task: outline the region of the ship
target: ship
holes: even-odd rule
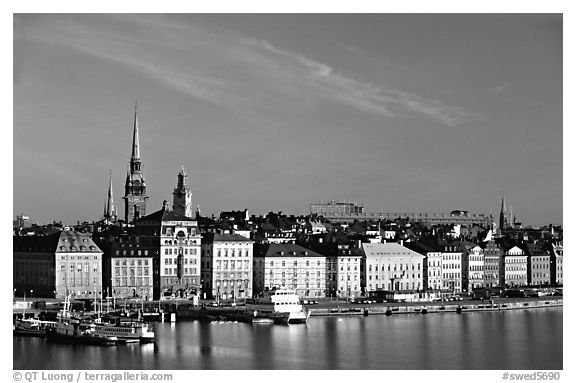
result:
[[[264,319],[272,319],[275,323],[286,324],[306,324],[310,315],[310,311],[305,308],[300,302],[299,298],[295,290],[280,288],[274,288],[270,290],[264,291],[262,296],[253,300],[252,302],[246,304],[246,314],[252,318],[252,323],[264,322]]]
[[[37,318],[20,318],[16,320],[14,325],[13,334],[16,335],[29,336],[44,337],[48,328],[52,328],[56,326],[57,322],[51,321],[47,321],[41,320]]]

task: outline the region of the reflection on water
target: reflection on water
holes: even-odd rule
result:
[[[331,318],[310,318],[308,325],[252,325],[241,323],[206,323],[202,322],[154,323],[157,339],[155,344],[131,344],[108,348],[104,347],[50,343],[43,339],[20,337],[13,337],[14,363],[16,369],[283,369],[562,369],[562,308],[552,308],[489,313],[444,314]]]

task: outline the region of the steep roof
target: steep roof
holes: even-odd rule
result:
[[[316,252],[312,250],[308,249],[296,244],[286,243],[280,244],[266,244],[260,245],[255,249],[254,256],[267,257],[325,257],[325,255]]]
[[[101,253],[102,251],[94,242],[90,236],[73,230],[65,230],[46,236],[39,236],[13,237],[14,252],[33,252],[68,253],[72,252],[77,253],[92,253],[97,252]]]

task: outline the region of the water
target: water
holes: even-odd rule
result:
[[[353,317],[312,317],[306,325],[252,325],[241,323],[204,323],[197,321],[170,323],[154,323],[157,339],[155,344],[132,344],[109,347],[57,344],[38,338],[13,337],[14,369],[133,369],[137,370],[186,369],[413,369],[562,369],[562,340],[563,330],[562,307],[487,313],[444,314]]]

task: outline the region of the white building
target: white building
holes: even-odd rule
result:
[[[389,291],[414,291],[423,289],[423,268],[424,256],[397,243],[363,243],[362,247],[364,254],[364,279],[367,292],[380,290]]]
[[[202,236],[202,254],[201,258],[202,274],[202,285],[203,297],[215,297],[222,299],[248,298],[253,296],[253,242],[245,237],[237,234],[219,234],[207,233]]]
[[[451,245],[443,246],[442,253],[442,289],[445,293],[450,294],[458,293],[462,292],[462,253],[457,246]]]

